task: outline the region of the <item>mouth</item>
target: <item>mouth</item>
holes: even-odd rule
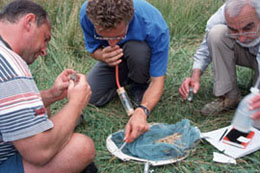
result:
[[[242,42],[241,42],[238,40],[235,41],[241,45],[241,46],[246,47],[251,47],[255,46],[260,43],[260,38],[257,38],[253,39],[251,38],[246,40]]]
[[[245,44],[249,44],[253,42],[253,40],[245,40],[245,41],[241,43]]]

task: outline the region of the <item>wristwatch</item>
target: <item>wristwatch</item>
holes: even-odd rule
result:
[[[142,105],[140,105],[137,107],[143,109],[143,110],[147,117],[149,117],[150,113],[149,109],[146,107]]]

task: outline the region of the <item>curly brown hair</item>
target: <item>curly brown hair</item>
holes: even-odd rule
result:
[[[86,8],[87,15],[90,20],[95,26],[99,26],[104,30],[114,28],[123,21],[127,22],[128,23],[132,20],[134,13],[133,3],[132,0],[90,0],[88,1],[87,10]]]

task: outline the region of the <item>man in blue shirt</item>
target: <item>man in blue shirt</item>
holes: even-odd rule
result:
[[[194,56],[194,63],[191,77],[185,79],[180,87],[179,91],[183,99],[186,99],[188,94],[189,87],[192,87],[195,93],[199,90],[200,84],[200,77],[211,61],[213,62],[214,84],[213,92],[218,98],[212,102],[207,104],[202,108],[201,113],[205,115],[215,114],[225,110],[231,109],[236,107],[240,100],[240,92],[237,84],[236,65],[247,67],[253,69],[255,73],[254,78],[255,82],[259,74],[260,64],[260,39],[259,35],[260,25],[260,0],[227,0],[225,4],[219,8],[219,10],[208,20],[206,28],[206,34],[202,43]]]
[[[80,20],[84,35],[85,47],[94,59],[99,60],[88,75],[87,79],[92,89],[91,103],[97,106],[102,106],[109,102],[116,94],[117,86],[115,76],[115,67],[119,66],[119,80],[122,85],[132,84],[133,97],[135,102],[139,105],[134,111],[126,126],[125,137],[125,142],[131,142],[140,135],[149,129],[147,121],[147,117],[149,113],[159,101],[163,91],[165,75],[167,68],[169,37],[169,32],[168,27],[160,12],[150,4],[143,0],[108,0],[104,1],[90,0],[83,4],[80,13]]]

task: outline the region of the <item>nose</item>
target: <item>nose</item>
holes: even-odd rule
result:
[[[108,43],[111,47],[115,46],[119,41],[120,40],[109,40]]]
[[[239,35],[238,40],[242,43],[243,43],[247,40],[247,36],[243,35]]]
[[[47,54],[47,48],[43,48],[40,53],[41,55],[42,56],[46,56]]]

